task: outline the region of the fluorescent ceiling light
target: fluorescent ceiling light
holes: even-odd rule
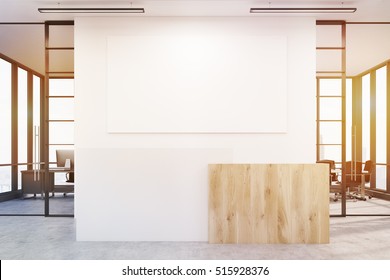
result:
[[[357,8],[251,8],[249,13],[265,13],[263,14],[270,13],[352,13],[356,12]]]
[[[38,8],[39,13],[145,13],[144,8]]]

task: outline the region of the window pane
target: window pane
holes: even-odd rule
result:
[[[342,116],[342,107],[341,98],[336,97],[334,98],[328,98],[322,97],[324,98],[320,98],[320,120],[341,120]]]
[[[342,51],[340,50],[317,50],[316,54],[316,70],[319,71],[341,71],[341,61]]]
[[[387,113],[386,106],[387,102],[386,93],[386,73],[387,75],[386,67],[382,67],[376,71],[376,163],[386,163],[386,134],[387,130],[386,127]]]
[[[351,154],[352,152],[352,130],[353,132],[352,123],[352,79],[347,79],[346,82],[346,160],[351,162],[352,158]]]
[[[52,144],[73,144],[74,142],[74,123],[72,122],[50,122],[49,125],[49,143]]]
[[[27,166],[18,166],[18,190],[21,190],[22,188],[22,175],[21,171],[27,170]]]
[[[49,119],[52,120],[73,120],[74,118],[74,99],[72,98],[50,98],[49,103]]]
[[[50,96],[73,96],[74,94],[74,79],[50,79],[49,82],[49,90]]]
[[[35,135],[35,134],[40,132],[41,130],[41,113],[40,108],[41,108],[40,104],[41,100],[41,78],[37,77],[38,76],[33,76],[33,131],[34,135],[33,140],[33,161],[36,162],[40,162],[39,148],[38,146],[39,144],[38,139]]]
[[[27,105],[27,72],[19,67],[18,72],[18,163],[27,163]]]
[[[386,171],[387,167],[385,166],[381,166],[377,165],[376,168],[376,188],[379,189],[386,190]]]
[[[11,164],[11,64],[1,59],[0,60],[0,121],[0,129],[1,133],[0,142],[0,163],[7,164]]]
[[[72,145],[50,145],[49,148],[49,162],[53,162],[54,164],[51,165],[51,167],[55,167],[57,165],[55,164],[57,160],[56,159],[56,150],[59,149],[66,150],[70,149],[74,149],[74,146]]]
[[[366,74],[368,75],[363,76],[362,81],[362,149],[363,147],[362,154],[362,160],[365,161],[370,159],[370,74]]]
[[[341,79],[321,79],[320,82],[320,96],[341,96],[342,94],[342,88]]]
[[[336,162],[341,162],[341,145],[335,145],[329,146],[325,145],[321,145],[320,148],[320,160],[322,159],[326,159],[333,160]]]
[[[60,25],[51,25],[49,28],[49,46],[52,47],[73,47],[74,45],[74,26],[72,25],[64,25],[66,26]]]
[[[316,42],[317,40],[316,46],[319,47],[342,47],[342,39],[341,26],[337,25],[317,25],[316,28]]]
[[[33,125],[36,126],[40,126],[40,119],[41,121],[40,114],[40,105],[41,97],[40,99],[41,84],[40,86],[41,79],[38,77],[34,75],[33,78],[33,121]]]
[[[341,122],[320,122],[320,143],[323,144],[341,144],[342,142],[342,136],[341,131],[342,133],[342,127]]]
[[[49,50],[50,54],[49,67],[50,72],[73,72],[74,70],[74,51],[72,50]]]
[[[11,167],[7,167],[0,167],[0,193],[11,191]]]

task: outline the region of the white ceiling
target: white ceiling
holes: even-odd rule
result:
[[[318,0],[307,1],[301,0],[297,1],[275,0],[170,0],[141,0],[115,1],[98,1],[50,0],[0,0],[0,22],[19,22],[34,21],[57,20],[72,20],[76,16],[73,14],[40,14],[37,10],[38,8],[67,7],[140,7],[145,8],[145,14],[128,16],[263,16],[265,15],[250,14],[248,10],[252,7],[315,7],[354,7],[358,9],[355,14],[324,14],[313,15],[318,19],[328,20],[332,19],[352,21],[390,21],[390,0],[358,0],[350,1],[330,0],[326,1]]]
[[[145,7],[146,13],[132,16],[252,16],[258,17],[262,15],[249,14],[249,8],[256,7],[357,7],[356,14],[314,15],[317,19],[373,22],[390,22],[390,0],[367,0],[345,1],[343,5],[338,1],[332,0],[326,1],[316,0],[318,1],[254,0],[156,0],[152,1],[146,0],[133,0],[132,7]],[[373,24],[368,25],[347,25],[347,75],[356,75],[390,58],[390,24]],[[0,24],[0,52],[39,72],[44,74],[44,32],[43,25],[16,25]],[[100,1],[46,0],[0,0],[0,22],[43,22],[47,20],[74,20],[75,14],[41,14],[36,10],[40,7],[53,7],[57,6],[68,7],[129,7],[132,0],[126,1]],[[321,54],[317,58],[317,69],[339,69],[330,64],[331,59]],[[321,46],[321,39],[328,44],[332,41],[331,36],[323,32],[322,28],[317,27],[317,45]],[[336,35],[338,40],[342,37],[332,31],[331,33]]]

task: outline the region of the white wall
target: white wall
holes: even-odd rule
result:
[[[219,17],[157,18],[77,18],[75,24],[75,120],[76,180],[75,211],[77,227],[77,240],[174,241],[207,241],[208,202],[207,163],[313,163],[315,159],[315,20],[310,18],[229,18]],[[152,29],[164,32],[164,27],[169,25],[182,26],[186,24],[218,26],[222,35],[287,36],[287,133],[232,134],[193,133],[155,133],[111,134],[107,133],[106,89],[107,85],[107,38],[111,36],[126,36],[139,30]],[[264,118],[257,121],[272,123],[273,118]],[[278,83],[278,76],[274,76],[274,82]],[[122,70],[126,71],[125,64]]]

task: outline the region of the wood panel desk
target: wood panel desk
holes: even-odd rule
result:
[[[43,170],[36,171],[34,176],[34,170],[21,170],[22,178],[22,194],[41,194],[42,198],[45,190],[44,187],[45,171]],[[49,180],[47,188],[49,192],[74,193],[74,183],[55,184],[55,173],[61,173],[74,172],[69,170],[54,169],[49,171]]]
[[[329,167],[324,164],[211,164],[209,168],[209,243],[329,243]]]

